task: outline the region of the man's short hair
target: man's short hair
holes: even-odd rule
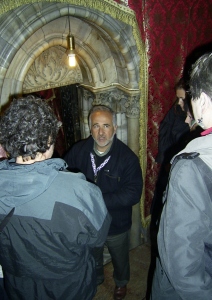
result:
[[[98,111],[106,111],[111,113],[113,118],[113,125],[116,126],[117,124],[117,119],[116,114],[110,107],[103,105],[95,105],[90,109],[88,117],[89,129],[91,126],[91,114]]]
[[[207,53],[200,57],[195,63],[192,67],[191,73],[190,76],[190,90],[192,98],[195,99],[199,98],[202,92],[206,93],[212,100],[212,53]]]
[[[60,123],[57,120],[49,105],[45,101],[33,96],[28,96],[13,100],[10,106],[0,120],[0,143],[10,156],[11,157],[15,158],[19,156],[26,157],[30,157],[34,159],[37,153],[45,153],[49,149],[51,145],[55,143]]]

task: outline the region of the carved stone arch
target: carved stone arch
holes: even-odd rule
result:
[[[147,107],[147,61],[145,48],[141,38],[134,12],[128,8],[110,0],[99,1],[95,0],[72,0],[62,1],[48,0],[44,1],[24,0],[15,1],[9,0],[3,0],[0,9],[1,52],[0,61],[0,76],[1,108],[7,103],[10,96],[22,94],[28,82],[32,83],[32,77],[28,74],[33,74],[32,69],[36,59],[43,61],[42,56],[49,55],[49,51],[59,52],[66,49],[67,45],[66,38],[68,31],[67,16],[70,11],[73,22],[71,29],[74,33],[76,42],[76,50],[78,57],[77,71],[83,82],[79,84],[84,89],[88,89],[98,98],[101,93],[111,96],[111,93],[123,94],[120,102],[115,100],[117,113],[125,106],[119,104],[124,99],[128,126],[128,130],[132,131],[135,126],[139,132],[134,142],[129,140],[135,137],[128,134],[127,144],[139,155],[142,169],[145,178],[146,158],[146,129]],[[145,227],[145,222],[143,210],[144,193],[143,194],[141,204],[142,223]],[[97,50],[93,51],[94,42],[99,44]],[[73,82],[78,77],[72,73]],[[52,25],[57,22],[57,31]],[[82,24],[87,30],[80,30]],[[130,145],[138,143],[135,149]],[[47,89],[53,81],[45,85]],[[134,234],[140,237],[139,230]]]
[[[83,6],[70,5],[70,12],[73,14],[73,24],[72,29],[79,49],[75,50],[80,54],[85,46],[91,46],[95,34],[88,33],[85,39],[82,35],[85,31],[85,27],[90,23],[97,31],[97,36],[104,41],[104,46],[109,48],[105,53],[110,52],[116,66],[115,71],[119,73],[120,78],[112,78],[118,83],[129,88],[139,88],[139,75],[140,57],[136,43],[137,32],[135,37],[134,27],[117,19],[105,14],[100,11],[93,10],[89,8],[89,2],[91,7],[97,5],[95,1],[87,1],[87,5]],[[7,63],[10,63],[18,51],[21,49],[27,53],[29,48],[28,46],[33,46],[39,29],[43,29],[54,20],[60,20],[57,26],[65,22],[64,30],[62,32],[62,39],[52,30],[55,26],[51,26],[51,34],[48,32],[43,32],[43,44],[35,46],[41,50],[56,44],[56,38],[58,44],[66,49],[66,43],[65,38],[67,35],[67,18],[63,21],[64,17],[69,11],[69,7],[65,4],[60,2],[50,4],[41,2],[20,6],[11,12],[16,27],[25,28],[29,30],[22,30],[22,39],[15,40],[9,35],[9,42],[17,48],[7,54]],[[117,17],[119,12],[120,16],[124,13],[117,4],[107,1],[103,1],[98,8],[105,6],[108,10],[112,4],[113,8],[110,13],[114,11],[114,6]],[[2,25],[7,29],[4,29],[4,35],[8,34],[8,30],[12,31],[10,27],[3,22]],[[74,21],[82,19],[85,25],[83,28],[81,24],[75,24]],[[92,64],[98,68],[100,64],[97,60]],[[132,14],[132,19],[134,19],[133,12],[126,8],[127,12]],[[102,63],[107,63],[107,56]],[[125,14],[127,22],[130,17]],[[104,83],[104,75],[100,81]],[[95,48],[102,52],[99,46]],[[132,79],[132,76],[136,78],[134,83]],[[94,52],[87,50],[88,54]],[[105,74],[101,71],[97,74]],[[30,45],[30,39],[33,44]],[[4,2],[2,8],[4,10]],[[127,74],[122,78],[123,74]],[[76,1],[69,1],[74,3]],[[30,25],[28,22],[30,19]],[[133,21],[131,19],[129,23]],[[48,34],[48,39],[46,40]],[[99,70],[104,70],[100,68]]]

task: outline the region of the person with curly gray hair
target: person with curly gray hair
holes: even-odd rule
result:
[[[204,130],[199,138],[194,139],[186,146],[184,150],[178,153],[176,157],[172,159],[172,166],[169,180],[164,197],[164,205],[159,228],[158,239],[158,244],[159,256],[157,260],[156,269],[153,281],[151,299],[154,300],[208,300],[212,298],[212,79],[212,53],[208,53],[198,59],[192,68],[190,79],[190,90],[192,98],[191,102],[194,115],[196,121]]]
[[[3,285],[8,299],[46,299],[68,300],[81,299],[92,300],[96,292],[96,278],[95,263],[92,252],[93,247],[101,247],[106,239],[110,223],[110,217],[106,208],[100,189],[92,183],[87,182],[83,173],[75,174],[67,171],[65,161],[59,158],[51,158],[60,124],[48,105],[45,101],[31,96],[18,99],[14,99],[10,106],[0,120],[0,143],[11,158],[0,161],[0,262],[3,272]]]

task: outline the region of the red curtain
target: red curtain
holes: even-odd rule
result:
[[[147,217],[150,212],[150,207],[152,200],[159,167],[155,162],[155,157],[157,153],[157,145],[159,125],[164,116],[171,106],[175,98],[174,85],[193,62],[206,51],[212,51],[211,43],[212,39],[211,29],[212,27],[212,0],[196,0],[198,1],[188,0],[128,0],[129,7],[135,11],[142,38],[145,42],[148,56],[149,74],[148,114],[147,139],[148,137],[147,156],[147,163],[145,205],[145,213]]]

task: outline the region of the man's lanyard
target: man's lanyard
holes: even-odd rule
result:
[[[94,156],[92,153],[90,153],[91,161],[94,174],[94,181],[96,184],[97,180],[97,175],[98,171],[104,167],[107,163],[109,160],[111,156],[110,156],[104,160],[104,161],[100,166],[96,168],[96,166]]]

